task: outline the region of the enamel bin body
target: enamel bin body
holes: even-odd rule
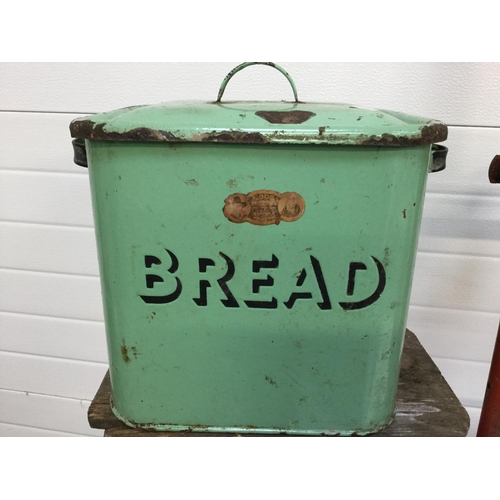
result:
[[[72,136],[85,141],[95,219],[111,377],[113,412],[128,425],[162,430],[341,435],[374,433],[393,420],[400,361],[427,174],[432,168],[432,143],[446,139],[447,128],[439,122],[386,111],[365,110],[342,104],[311,104],[295,102],[217,102],[180,102],[129,108],[75,120],[71,125]]]

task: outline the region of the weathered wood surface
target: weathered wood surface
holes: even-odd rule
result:
[[[371,436],[373,437],[459,437],[466,436],[469,428],[469,416],[439,371],[414,334],[407,329],[405,339],[397,397],[396,414],[393,423],[382,431]],[[189,432],[160,432],[152,430],[134,429],[127,426],[117,419],[111,411],[110,403],[111,385],[108,371],[88,411],[88,417],[91,428],[105,429],[104,437],[207,437],[211,436],[228,437],[236,436],[243,437],[256,435],[254,434],[205,433]]]

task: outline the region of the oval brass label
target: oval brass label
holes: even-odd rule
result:
[[[291,222],[298,220],[303,214],[305,210],[305,202],[301,195],[295,192],[286,192],[282,194],[278,192],[270,190],[257,190],[247,194],[239,193],[232,194],[225,199],[225,204],[223,210],[225,217],[232,222],[237,223],[248,222],[255,225],[265,225],[278,224],[282,221]]]

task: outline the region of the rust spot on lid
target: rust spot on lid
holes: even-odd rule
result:
[[[299,124],[303,123],[311,118],[311,117],[316,115],[315,113],[308,111],[295,110],[291,111],[257,111],[255,114],[260,117],[273,124]]]
[[[266,225],[278,224],[282,221],[287,222],[292,222],[298,220],[303,214],[305,210],[305,201],[298,193],[292,192],[286,192],[282,194],[278,192],[269,190],[257,190],[247,194],[239,193],[232,194],[224,200],[225,204],[223,208],[223,213],[228,220],[235,223],[241,223],[248,222],[255,225],[265,226]]]

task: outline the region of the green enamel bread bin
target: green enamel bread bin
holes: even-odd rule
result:
[[[276,64],[264,63],[282,72],[291,84],[295,99],[288,102],[227,102],[221,98],[227,83],[236,72],[255,62],[239,65],[225,78],[215,102],[176,102],[127,108],[74,120],[70,126],[77,164],[88,166],[94,213],[109,356],[113,412],[128,425],[159,430],[271,434],[336,435],[364,435],[385,428],[394,417],[397,384],[427,173],[444,168],[446,148],[432,145],[447,138],[447,127],[438,121],[387,111],[361,109],[350,105],[300,102],[290,76]]]

